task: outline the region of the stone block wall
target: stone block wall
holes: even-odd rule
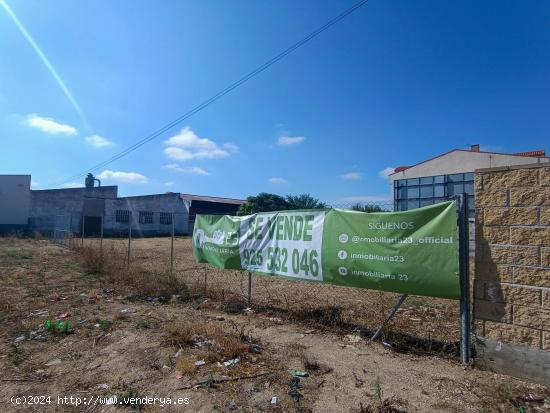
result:
[[[519,167],[506,167],[477,170],[475,179],[476,225],[475,275],[473,284],[475,325],[477,334],[495,340],[550,351],[550,167],[542,163]]]

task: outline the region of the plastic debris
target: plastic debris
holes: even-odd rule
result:
[[[248,315],[252,314],[254,312],[252,308],[248,307],[246,309],[245,307],[242,311],[243,314]]]
[[[299,402],[300,400],[303,396],[298,390],[301,386],[300,385],[300,378],[298,377],[293,377],[290,382],[289,384],[291,388],[290,392],[289,393],[290,397],[296,402]]]
[[[261,348],[260,346],[255,344],[251,344],[248,349],[249,352],[251,353],[260,354],[261,352]]]
[[[45,365],[49,367],[52,366],[57,365],[62,363],[61,359],[54,359],[52,360],[45,364]]]
[[[14,343],[18,343],[24,340],[25,340],[25,336],[23,335],[18,337],[14,340]]]
[[[198,367],[201,366],[205,365],[206,363],[206,361],[204,360],[199,360],[195,362],[194,365]]]
[[[349,334],[344,337],[350,342],[353,343],[357,343],[361,341],[361,337],[358,335],[353,334]]]
[[[33,310],[30,314],[30,316],[40,316],[48,314],[48,310],[46,309],[42,310]]]
[[[290,391],[289,394],[291,397],[295,402],[299,402],[300,400],[303,396],[297,389],[294,389]]]
[[[309,373],[305,371],[297,370],[293,370],[292,376],[293,375],[295,377],[309,377]]]
[[[226,367],[230,367],[235,365],[240,362],[240,358],[238,356],[237,358],[231,359],[224,362],[223,365]]]
[[[103,383],[101,384],[97,384],[95,387],[95,389],[102,389],[104,390],[109,388],[108,384],[107,383]]]
[[[269,403],[273,406],[276,406],[278,402],[278,397],[276,396],[274,396],[271,398],[271,402]]]
[[[70,320],[63,320],[59,319],[54,322],[51,322],[53,321],[49,319],[44,322],[44,329],[51,332],[68,334],[70,331],[72,327],[71,322]]]
[[[71,315],[70,312],[67,312],[63,313],[57,316],[57,319],[64,319],[70,316]]]

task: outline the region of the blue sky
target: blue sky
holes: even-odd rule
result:
[[[490,150],[512,152],[549,147],[550,119],[550,1],[467,1],[459,2],[370,0],[365,6],[238,89],[135,152],[98,171],[105,184],[118,184],[121,196],[171,191],[240,198],[263,191],[285,194],[309,193],[330,203],[389,198],[389,187],[383,171],[391,167],[415,163],[453,148],[464,148],[475,142]],[[5,0],[41,52],[36,51],[4,7],[0,7],[0,174],[31,173],[35,189],[74,184],[70,177],[97,164],[178,117],[352,5],[353,1],[141,1]]]

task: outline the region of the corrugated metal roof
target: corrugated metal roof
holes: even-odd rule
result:
[[[239,205],[244,204],[247,200],[235,199],[231,198],[217,197],[197,195],[180,193],[180,195],[183,199],[191,201],[195,200],[200,201],[213,202],[222,203],[226,203]]]

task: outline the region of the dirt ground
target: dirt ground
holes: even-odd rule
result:
[[[384,335],[384,342],[370,342],[364,337],[386,313],[395,295],[340,288],[255,276],[252,312],[245,308],[246,279],[240,272],[222,272],[194,263],[187,238],[176,242],[176,271],[181,294],[159,295],[132,292],[130,287],[140,274],[156,274],[169,264],[166,238],[134,241],[131,266],[125,282],[91,271],[84,252],[62,248],[46,240],[0,238],[0,271],[1,283],[0,329],[0,411],[110,412],[135,411],[165,412],[178,411],[209,412],[215,411],[344,412],[539,412],[550,410],[550,391],[546,387],[460,365],[452,345],[457,341],[456,302],[413,297]],[[104,241],[104,254],[123,260],[122,241]],[[429,340],[414,342],[410,337],[431,332]],[[101,399],[116,396],[118,404],[103,404]],[[188,404],[160,406],[166,399]],[[48,319],[55,324],[51,331],[44,327]],[[149,273],[137,270],[144,266],[152,267]],[[410,347],[397,351],[405,341]]]

